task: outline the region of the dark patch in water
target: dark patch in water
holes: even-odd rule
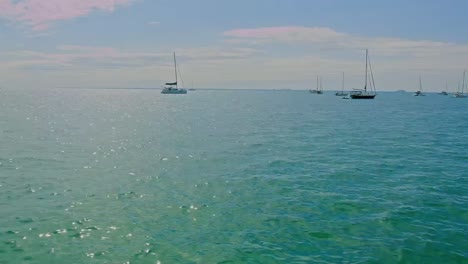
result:
[[[333,237],[334,236],[330,234],[325,232],[309,232],[308,234],[313,237],[315,238],[322,239],[328,239]]]
[[[19,221],[17,222],[19,222],[23,224],[28,224],[33,222],[35,221],[31,218],[24,218],[22,219],[18,217],[15,218]]]
[[[70,237],[75,238],[80,238],[81,236],[81,234],[80,233],[77,233],[70,235]]]
[[[338,202],[334,204],[333,205],[333,209],[337,211],[344,212],[353,212],[358,211],[362,209],[362,207],[351,202]]]

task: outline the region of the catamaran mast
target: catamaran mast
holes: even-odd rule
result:
[[[175,77],[176,83],[175,81],[176,87],[177,89],[178,85],[177,70],[176,55],[174,51],[174,65],[175,73]]]
[[[368,74],[368,49],[366,49],[366,62],[365,77],[365,85],[364,89],[366,93],[367,90]]]

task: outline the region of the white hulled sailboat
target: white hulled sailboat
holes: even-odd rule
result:
[[[313,89],[309,90],[310,93],[319,94],[323,94],[322,85],[322,80],[320,76],[320,85],[319,82],[319,78],[317,75],[317,87],[314,91]]]
[[[452,95],[456,98],[464,98],[468,97],[464,94],[464,90],[466,83],[466,71],[464,71],[463,76],[462,86],[460,90],[459,88],[458,91]]]
[[[174,51],[174,60],[175,78],[175,82],[168,83],[164,84],[166,85],[161,92],[163,94],[187,94],[187,90],[182,88],[179,88],[178,85],[178,77],[177,68],[176,55]]]
[[[348,93],[344,91],[344,73],[343,71],[342,78],[342,87],[341,91],[336,92],[335,95],[338,96],[347,96],[348,94]]]

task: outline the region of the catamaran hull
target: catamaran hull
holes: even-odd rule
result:
[[[164,89],[160,92],[163,94],[187,94],[187,90],[183,89]]]

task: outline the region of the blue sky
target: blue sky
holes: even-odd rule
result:
[[[158,87],[167,80],[171,80],[171,52],[176,50],[184,80],[188,83],[194,82],[198,87],[223,88],[281,88],[304,89],[314,88],[316,75],[323,76],[325,89],[340,89],[341,73],[346,72],[346,88],[361,88],[363,80],[364,49],[369,47],[378,90],[417,90],[419,74],[423,77],[424,89],[438,91],[445,88],[445,81],[449,82],[449,90],[454,91],[468,63],[468,2],[461,0],[436,1],[432,0],[395,1],[345,0],[241,0],[234,1],[204,0],[197,1],[167,0],[49,0],[46,4],[40,0],[0,0],[0,87]]]

